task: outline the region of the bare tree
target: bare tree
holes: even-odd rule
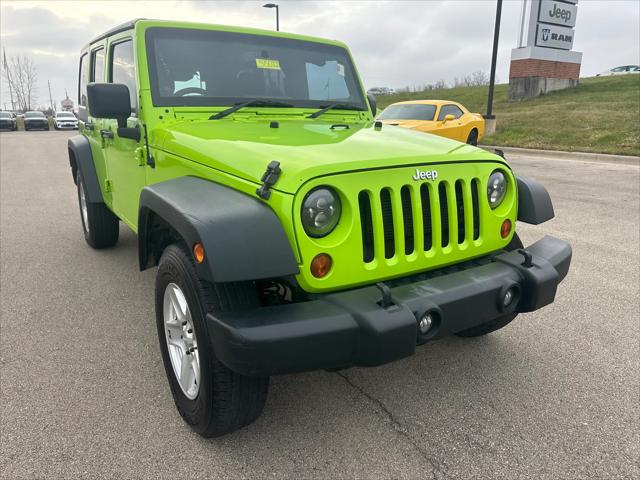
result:
[[[472,85],[475,86],[481,86],[488,85],[489,83],[489,79],[486,73],[482,71],[477,71],[472,73]]]
[[[21,56],[11,57],[9,61],[4,57],[3,63],[4,63],[3,73],[19,109],[23,111],[31,110],[35,104],[37,99],[37,73],[35,65],[31,57]]]
[[[434,88],[437,89],[443,89],[447,88],[447,84],[445,80],[444,79],[440,79],[434,84]]]

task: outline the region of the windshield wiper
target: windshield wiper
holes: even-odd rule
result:
[[[231,107],[209,117],[210,120],[215,120],[223,118],[233,113],[242,108],[247,107],[293,107],[293,105],[286,103],[268,100],[253,100],[245,102],[238,103]]]
[[[316,118],[323,114],[332,109],[347,110],[365,111],[365,109],[361,107],[355,106],[351,104],[341,103],[334,103],[328,105],[313,113],[307,116],[307,118]]]

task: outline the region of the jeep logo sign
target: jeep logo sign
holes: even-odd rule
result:
[[[438,175],[437,171],[433,170],[421,171],[420,169],[416,169],[415,173],[412,177],[414,181],[425,180],[434,180],[436,179]]]
[[[573,43],[574,30],[570,28],[559,27],[552,25],[538,24],[537,29],[536,42],[536,46],[567,50],[571,50]]]
[[[557,0],[541,0],[538,17],[538,22],[568,27],[574,27],[576,23],[577,5]]]

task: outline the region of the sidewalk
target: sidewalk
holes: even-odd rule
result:
[[[606,163],[613,163],[640,166],[640,157],[636,156],[614,155],[597,153],[573,152],[546,150],[540,150],[501,146],[497,146],[479,145],[480,148],[491,151],[498,149],[503,151],[508,158],[509,155],[526,156],[562,160],[584,161]]]

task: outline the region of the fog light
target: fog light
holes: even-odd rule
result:
[[[419,322],[419,329],[422,334],[426,334],[431,328],[433,325],[434,321],[433,317],[431,313],[427,313],[422,316],[422,317]]]
[[[509,289],[508,289],[504,296],[503,301],[503,305],[505,308],[509,306],[513,300],[514,296],[515,296],[512,288],[511,288]]]
[[[332,259],[329,255],[325,253],[321,253],[314,257],[311,263],[310,269],[313,276],[317,278],[322,278],[326,276],[329,272],[331,268],[332,264]]]

